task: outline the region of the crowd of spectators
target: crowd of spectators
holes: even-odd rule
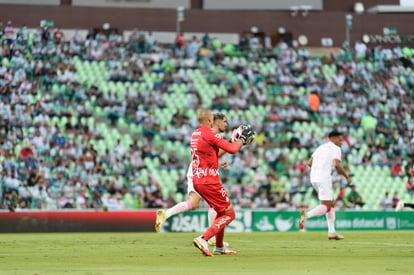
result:
[[[145,182],[139,180],[141,171],[146,170],[145,158],[159,159],[160,169],[177,170],[180,176],[176,184],[178,192],[185,195],[185,171],[189,159],[165,153],[162,147],[154,145],[154,136],[160,136],[165,140],[187,143],[189,135],[197,122],[183,110],[177,110],[169,126],[163,127],[156,121],[155,111],[166,107],[165,95],[172,93],[171,84],[185,85],[189,109],[195,110],[205,103],[187,70],[200,69],[209,85],[226,86],[228,96],[214,96],[211,107],[214,111],[233,110],[245,111],[251,106],[265,106],[266,112],[263,120],[248,121],[257,129],[258,135],[255,143],[238,154],[227,158],[231,169],[222,172],[223,182],[238,208],[269,207],[280,209],[293,209],[306,206],[302,196],[310,189],[306,164],[308,156],[292,159],[283,149],[304,149],[309,152],[323,140],[313,131],[309,133],[292,131],[295,122],[312,122],[322,129],[335,128],[345,133],[344,154],[347,167],[380,165],[391,167],[392,176],[405,176],[401,168],[414,154],[414,92],[413,57],[402,48],[362,47],[358,41],[354,53],[343,52],[331,56],[312,57],[307,50],[290,46],[283,41],[274,47],[261,43],[254,35],[242,37],[239,45],[224,45],[217,39],[206,34],[200,39],[194,37],[187,42],[180,33],[171,44],[159,44],[151,33],[135,29],[126,42],[116,31],[106,36],[102,31],[82,38],[76,30],[71,37],[65,37],[61,29],[44,27],[29,31],[26,26],[14,29],[10,21],[4,28],[0,22],[1,51],[0,56],[0,82],[1,208],[12,210],[78,208],[114,209],[167,207],[174,204],[179,197],[173,193],[163,194],[160,179],[149,171]],[[107,81],[144,82],[145,74],[156,73],[157,79],[153,86],[138,90],[128,88],[123,99],[112,91],[104,92],[99,89],[99,83],[81,83],[73,60],[75,56],[82,60],[93,62],[103,62],[108,73]],[[119,141],[100,154],[92,142],[106,137],[98,125],[98,119],[116,129],[120,117],[143,127],[143,132],[127,147]],[[352,205],[364,206],[355,189],[348,198]],[[255,64],[265,63],[272,59],[275,63],[266,74]],[[107,116],[101,118],[94,117],[94,108],[102,108]],[[245,121],[242,117],[233,119],[229,122],[232,128]],[[51,92],[56,84],[66,87],[57,93]],[[360,136],[351,135],[360,128],[365,133]],[[327,65],[334,69],[329,76],[325,69]],[[58,125],[62,118],[66,123]],[[328,126],[328,121],[336,121]]]

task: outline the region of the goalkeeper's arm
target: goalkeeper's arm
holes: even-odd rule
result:
[[[241,140],[231,143],[224,139],[221,139],[217,144],[217,146],[224,152],[220,155],[219,153],[219,157],[222,155],[227,152],[228,153],[234,154],[239,151],[242,146],[243,146],[243,142]],[[220,151],[219,152],[220,154]]]

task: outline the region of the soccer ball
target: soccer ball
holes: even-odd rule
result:
[[[241,125],[233,131],[232,138],[231,138],[233,143],[234,142],[238,141],[244,129],[248,128],[251,126],[244,124]],[[247,145],[253,142],[255,135],[251,135],[246,141],[246,145]]]

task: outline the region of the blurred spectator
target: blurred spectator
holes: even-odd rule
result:
[[[241,197],[239,201],[239,205],[237,205],[241,208],[251,208],[254,204],[254,202],[252,200],[252,195],[251,193],[247,191],[243,191],[241,195]]]
[[[12,24],[12,21],[9,20],[4,28],[4,32],[5,40],[8,45],[12,45],[13,43],[14,37],[15,39],[14,28]]]
[[[361,122],[361,126],[365,131],[367,135],[368,141],[368,142],[372,143],[375,137],[374,135],[377,124],[377,119],[371,114],[367,112],[362,118]]]
[[[407,160],[404,167],[404,170],[407,177],[414,177],[414,167],[412,158],[407,158]]]
[[[253,208],[268,208],[269,206],[269,201],[268,201],[266,192],[261,192],[254,200]]]
[[[384,197],[380,200],[380,205],[383,209],[384,210],[391,210],[393,206],[393,202],[391,197],[389,196],[389,192],[385,192],[385,193]]]
[[[18,206],[18,195],[16,190],[14,189],[13,189],[9,192],[4,194],[3,201],[3,209],[8,209],[10,212],[14,212]]]
[[[19,157],[19,161],[22,161],[25,165],[27,169],[31,170],[35,168],[37,164],[36,165],[36,160],[34,155],[33,148],[30,142],[26,142],[25,147],[24,147],[20,150]]]
[[[184,55],[184,48],[186,43],[184,37],[183,33],[177,33],[175,39],[175,55],[181,57]]]
[[[395,208],[396,208],[399,201],[400,201],[399,196],[397,191],[395,191],[392,198],[392,207]]]
[[[401,163],[401,161],[397,159],[392,165],[391,168],[391,173],[390,175],[394,177],[400,177],[404,176],[404,172]]]
[[[57,28],[54,34],[54,38],[55,42],[59,44],[63,39],[64,41],[64,34],[61,30],[60,28]]]
[[[40,173],[39,174],[39,169],[36,167],[34,167],[29,173],[26,184],[30,187],[36,186],[38,184],[42,181],[42,177]]]
[[[280,202],[281,200],[285,195],[285,187],[283,183],[280,179],[276,173],[270,173],[268,176],[268,180],[270,183],[270,193],[274,194],[275,196],[275,202],[276,204]]]
[[[288,196],[285,192],[283,195],[279,197],[278,203],[276,205],[276,210],[279,211],[284,211],[289,210],[291,202],[290,201],[287,197]]]
[[[296,204],[296,208],[298,209],[302,209],[304,210],[309,209],[309,206],[306,201],[304,197],[301,197],[299,202]]]
[[[91,207],[95,209],[101,209],[101,211],[104,207],[102,200],[102,193],[97,190],[94,190],[93,193],[91,201]]]
[[[360,40],[357,40],[355,43],[354,47],[355,51],[355,56],[360,60],[366,59],[365,58],[367,50],[367,46]]]
[[[318,120],[319,115],[318,115],[320,100],[317,92],[316,91],[312,91],[308,97],[310,109],[310,113],[312,120],[317,122]]]
[[[201,45],[196,36],[193,36],[192,41],[188,44],[187,55],[188,58],[196,58],[199,51]]]
[[[33,187],[32,192],[32,198],[33,202],[32,204],[33,208],[42,209],[46,209],[49,197],[45,187],[44,187],[43,183],[39,183],[38,185]]]
[[[340,209],[345,209],[349,207],[349,203],[348,198],[345,193],[346,188],[345,186],[341,186],[337,195],[335,205]]]
[[[365,205],[365,201],[364,203],[361,195],[360,195],[356,189],[355,185],[351,186],[351,191],[348,193],[347,198],[349,202],[353,207],[357,206],[362,207]]]
[[[209,48],[207,43],[203,43],[199,50],[198,55],[199,59],[203,61],[204,62],[204,66],[208,66],[210,64],[211,60],[212,53],[211,52]]]
[[[34,155],[31,144],[29,143],[31,142],[26,142],[25,147],[20,150],[19,159],[26,159],[30,157],[34,157]]]
[[[405,185],[406,187],[407,192],[412,196],[414,195],[414,179],[413,177],[409,177]]]

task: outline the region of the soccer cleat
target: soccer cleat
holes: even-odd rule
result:
[[[204,256],[215,256],[209,252],[207,240],[206,242],[201,236],[196,238],[193,241],[193,245],[197,248],[202,252]]]
[[[304,210],[301,210],[300,213],[301,217],[299,223],[299,228],[301,232],[304,232],[305,228],[305,224],[307,217],[306,219],[306,214]]]
[[[404,207],[405,206],[403,201],[400,200],[400,202],[399,200],[395,209],[396,212],[401,211]]]
[[[155,228],[156,232],[160,232],[162,226],[166,219],[166,214],[164,209],[160,209],[157,211],[157,215],[155,224]]]
[[[214,249],[214,254],[217,255],[233,255],[237,254],[237,252],[233,250],[232,250],[225,246],[223,247],[217,247],[217,245]]]
[[[345,237],[341,235],[336,233],[328,233],[328,240],[343,240],[344,238]]]
[[[213,239],[208,240],[208,244],[211,246],[216,246],[216,242],[215,238],[211,238]],[[227,247],[229,246],[229,243],[227,242],[223,242],[224,246]]]

